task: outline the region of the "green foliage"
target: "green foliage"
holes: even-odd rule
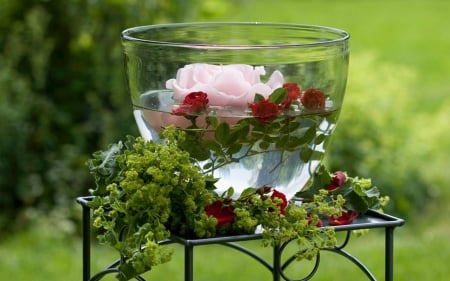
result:
[[[205,206],[211,203],[213,198],[208,189],[208,183],[195,165],[191,163],[189,154],[178,148],[178,136],[174,135],[171,130],[167,130],[164,143],[146,142],[140,137],[136,139],[129,137],[125,143],[120,142],[112,146],[106,151],[93,154],[94,158],[89,160],[90,171],[95,176],[97,188],[93,192],[94,200],[89,203],[93,210],[93,226],[102,230],[98,237],[100,242],[117,250],[123,258],[119,268],[121,273],[116,277],[120,280],[127,280],[148,270],[153,266],[170,261],[173,249],[166,247],[159,247],[158,242],[169,238],[171,232],[189,236],[200,230],[203,234],[208,236],[209,224],[214,230],[214,222],[207,218],[203,213]]]
[[[92,192],[94,196],[89,205],[93,210],[93,226],[101,230],[98,238],[100,242],[117,250],[121,256],[117,280],[128,280],[149,270],[154,266],[170,261],[172,254],[172,248],[160,246],[159,242],[169,238],[172,234],[187,237],[201,238],[235,234],[253,234],[259,224],[263,227],[263,244],[268,246],[296,240],[299,246],[298,259],[313,259],[321,247],[332,247],[336,242],[333,228],[320,228],[319,222],[321,217],[340,216],[345,201],[340,194],[332,195],[325,189],[315,189],[312,199],[300,205],[288,204],[284,194],[272,191],[272,187],[248,188],[235,201],[230,197],[234,194],[232,188],[221,197],[213,191],[214,186],[208,175],[204,175],[190,154],[180,148],[186,137],[186,133],[172,126],[163,130],[160,142],[144,141],[142,137],[134,138],[130,136],[125,143],[120,142],[110,146],[108,150],[94,153],[94,158],[88,160],[88,166],[95,179],[96,187]],[[217,213],[209,214],[206,210],[213,207],[212,202],[220,204],[216,212],[220,213],[225,203],[230,209],[231,221],[223,226],[219,224]]]
[[[389,198],[381,194],[377,186],[374,186],[370,178],[353,177],[345,174],[345,181],[339,185],[330,185],[335,174],[331,174],[322,164],[315,172],[310,184],[306,189],[299,192],[296,196],[305,200],[311,200],[322,190],[326,188],[333,199],[340,196],[346,201],[343,205],[344,209],[348,211],[355,211],[360,214],[364,214],[370,209],[382,212],[389,203]]]
[[[199,115],[184,115],[192,124],[185,129],[186,137],[179,145],[198,161],[206,161],[201,168],[207,173],[213,174],[214,170],[230,164],[238,162],[252,156],[280,151],[281,158],[272,164],[274,170],[281,165],[288,158],[287,153],[298,153],[299,159],[306,163],[312,160],[322,160],[323,152],[311,148],[312,143],[318,145],[326,142],[328,132],[319,128],[320,124],[326,120],[330,127],[336,123],[337,112],[317,111],[312,113],[297,101],[293,100],[291,106],[296,109],[294,114],[288,110],[278,112],[268,120],[264,119],[263,115],[257,116],[250,115],[246,118],[242,118],[233,125],[226,122],[219,122],[213,112],[206,117],[206,128],[200,128],[196,125]],[[287,91],[283,88],[279,88],[269,95],[268,101],[277,108],[287,99]],[[252,106],[258,107],[261,102],[266,102],[262,95],[256,94]],[[214,131],[214,140],[206,136]],[[306,112],[303,114],[296,114],[299,112]],[[206,105],[205,110],[209,109]]]
[[[92,183],[83,162],[100,146],[110,143],[124,135],[137,132],[132,118],[130,97],[126,92],[120,34],[123,29],[131,26],[205,18],[223,12],[232,4],[221,0],[207,1],[193,0],[189,1],[171,0],[140,1],[136,0],[119,1],[115,0],[88,1],[84,0],[54,1],[9,1],[0,0],[0,15],[0,70],[0,129],[3,134],[0,144],[0,207],[2,211],[0,218],[0,229],[5,230],[4,225],[15,219],[14,214],[26,207],[51,208],[55,205],[65,206],[76,196],[85,194]]]
[[[348,88],[338,127],[333,138],[328,160],[332,170],[345,169],[350,174],[357,174],[363,176],[370,176],[382,190],[386,194],[392,199],[390,206],[386,209],[399,215],[406,216],[413,211],[423,209],[431,197],[434,187],[430,184],[432,179],[426,176],[430,168],[425,168],[428,156],[426,152],[435,149],[436,155],[442,154],[437,147],[433,147],[433,142],[429,134],[429,130],[438,130],[442,125],[432,119],[426,118],[425,114],[413,109],[418,106],[416,97],[412,95],[416,73],[410,69],[405,67],[383,63],[378,63],[375,56],[368,54],[353,56]],[[424,118],[427,122],[418,122]],[[429,141],[421,143],[419,139]]]

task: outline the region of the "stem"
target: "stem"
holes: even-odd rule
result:
[[[235,158],[229,159],[225,158],[223,158],[227,160],[222,163],[212,167],[212,168],[205,171],[203,172],[206,173],[211,173],[216,169],[220,168],[231,163],[233,163],[238,162],[246,157],[248,157],[256,155],[266,153],[279,151],[277,150],[255,151],[251,149],[253,147],[249,147],[247,151],[242,156]],[[211,162],[214,162],[218,159],[216,158],[215,160],[211,159]],[[278,166],[282,163],[281,159],[279,164],[276,165]]]

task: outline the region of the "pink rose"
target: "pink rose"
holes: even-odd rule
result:
[[[242,64],[220,65],[214,65],[202,63],[188,64],[179,70],[175,79],[171,79],[166,82],[166,88],[174,90],[174,97],[176,101],[182,102],[187,94],[200,91],[208,94],[209,104],[213,106],[229,106],[245,108],[253,101],[256,93],[260,94],[266,98],[276,89],[283,86],[284,79],[282,74],[278,71],[273,72],[266,83],[261,82],[261,76],[266,74],[265,70],[263,66],[254,66]]]

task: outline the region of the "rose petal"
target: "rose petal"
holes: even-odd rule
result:
[[[234,221],[234,211],[233,213],[234,208],[231,206],[224,206],[222,202],[223,201],[218,200],[205,207],[205,213],[209,216],[215,217],[217,220],[217,227],[221,227],[223,226],[232,224]]]
[[[233,64],[231,65],[227,65],[223,66],[223,71],[230,71],[237,72],[241,73],[244,78],[248,83],[252,84],[259,83],[260,81],[260,77],[261,75],[265,75],[265,71],[263,66],[259,66],[255,67],[249,65],[243,64]]]
[[[284,215],[286,211],[286,208],[288,204],[285,194],[282,193],[276,190],[274,190],[271,196],[271,198],[272,200],[276,198],[281,199],[281,203],[278,203],[277,205],[280,211],[280,213]]]
[[[358,212],[356,211],[347,211],[343,210],[341,216],[337,218],[330,217],[329,220],[330,224],[333,225],[337,226],[338,225],[344,225],[351,224],[356,217],[358,216]]]
[[[207,93],[210,101],[210,105],[221,106],[229,105],[235,107],[244,108],[253,101],[256,93],[263,95],[266,99],[276,88],[283,86],[283,77],[280,71],[273,72],[266,84],[261,82],[261,76],[266,74],[264,66],[258,66],[254,67],[250,65],[240,64],[225,65],[223,66],[200,63],[196,63],[185,66],[177,71],[176,79],[169,79],[166,83],[166,88],[173,90],[174,94],[174,99],[180,104],[186,95],[192,92],[201,91]]]
[[[214,88],[223,93],[233,96],[241,96],[246,94],[251,86],[251,84],[245,80],[241,72],[231,71],[224,71],[215,77],[216,78],[212,85]]]
[[[177,84],[184,88],[190,88],[194,86],[195,84],[195,82],[193,80],[193,69],[194,69],[192,65],[188,65],[183,68],[178,70],[177,73]]]
[[[267,99],[274,89],[273,89],[267,85],[262,83],[258,83],[254,85],[249,89],[248,94],[249,101],[247,102],[253,102],[255,95],[255,94],[259,94],[263,96]]]
[[[332,179],[332,183],[338,186],[340,186],[344,184],[346,182],[347,178],[345,173],[341,171],[336,171]]]
[[[266,84],[273,89],[281,88],[282,87],[284,82],[284,78],[281,72],[277,70],[271,74],[271,75],[267,83]]]
[[[222,69],[218,66],[214,65],[200,64],[195,64],[193,70],[193,81],[196,83],[207,84],[211,83],[214,78],[214,76]],[[193,87],[194,85],[190,86]]]

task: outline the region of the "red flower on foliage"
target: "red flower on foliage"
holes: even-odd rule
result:
[[[321,219],[318,219],[318,220],[315,226],[318,227],[322,227],[323,225],[323,223]],[[312,224],[313,221],[309,212],[307,215],[308,220],[308,224]]]
[[[282,202],[277,204],[278,207],[280,211],[280,213],[284,215],[285,213],[286,208],[288,203],[286,198],[285,194],[282,193],[276,190],[274,190],[271,196],[272,201],[273,200],[276,198],[281,199]]]
[[[219,227],[232,224],[234,222],[234,218],[235,216],[233,210],[234,210],[233,206],[228,206],[230,205],[225,206],[221,200],[218,200],[205,207],[205,213],[209,216],[215,217],[217,220],[217,227]]]
[[[284,83],[283,86],[287,91],[287,95],[285,100],[280,104],[280,108],[283,109],[288,109],[292,102],[293,101],[299,98],[301,93],[301,90],[297,83]]]
[[[178,107],[173,110],[172,113],[176,115],[185,115],[195,113],[199,113],[204,110],[205,110],[207,105],[209,101],[206,93],[200,91],[198,92],[192,92],[185,96],[183,103]]]
[[[279,114],[279,109],[278,105],[268,99],[253,103],[250,105],[252,112],[253,115],[256,120],[264,124],[269,122],[276,118]]]
[[[341,216],[337,218],[331,217],[328,218],[329,221],[331,225],[336,225],[334,226],[343,225],[351,224],[356,217],[358,216],[358,212],[353,210],[354,211],[347,211],[343,210]]]
[[[330,184],[328,185],[327,189],[328,191],[332,191],[340,187],[346,183],[347,178],[345,173],[341,171],[337,171],[335,172]]]
[[[310,88],[303,93],[301,97],[301,101],[305,108],[311,110],[323,110],[325,107],[325,96],[323,92],[319,90],[312,88]]]

